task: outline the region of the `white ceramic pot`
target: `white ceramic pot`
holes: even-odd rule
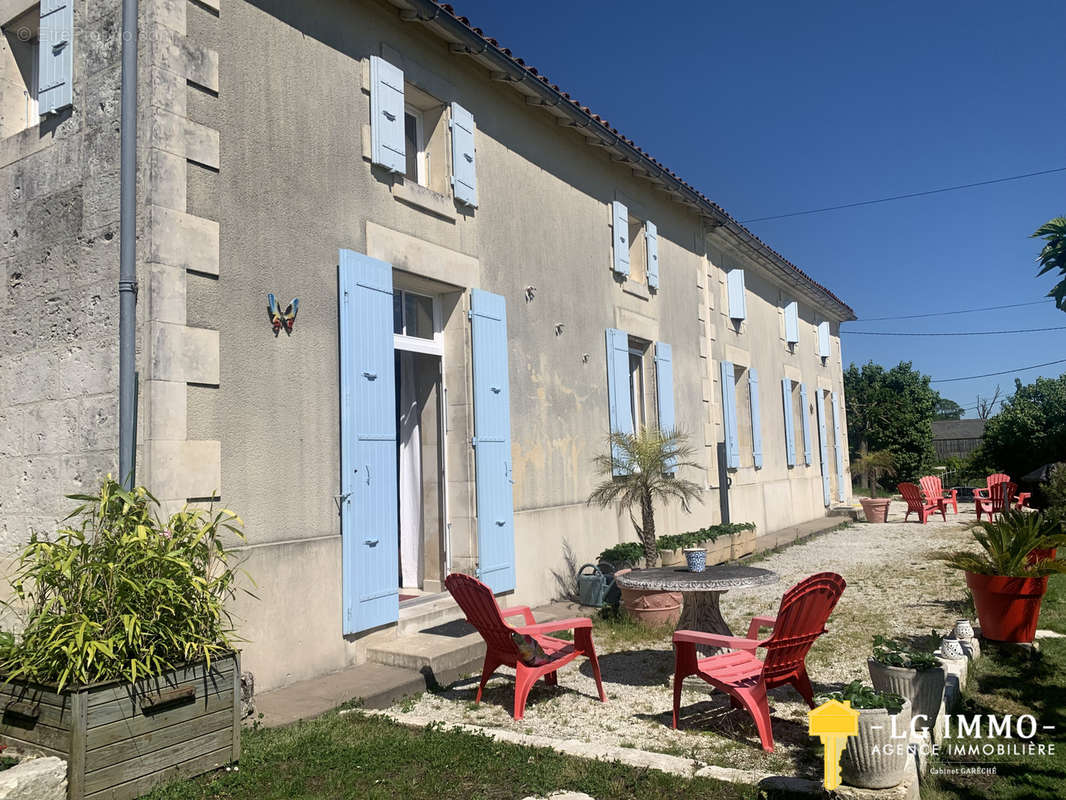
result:
[[[965,619],[958,619],[954,626],[953,632],[954,638],[961,640],[969,640],[974,638],[975,634],[974,630],[969,620]]]
[[[941,642],[940,653],[943,658],[950,659],[957,659],[965,657],[965,652],[962,644],[957,638],[951,637],[944,637]]]

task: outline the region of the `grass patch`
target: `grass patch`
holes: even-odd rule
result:
[[[538,748],[509,744],[436,726],[413,730],[382,719],[356,713],[343,716],[334,714],[284,728],[244,731],[239,772],[221,772],[161,787],[147,797],[151,800],[335,800],[354,798],[370,800],[440,800],[451,797],[466,800],[509,800],[530,795],[545,796],[558,790],[581,791],[598,798],[641,798],[714,797],[726,800],[755,798],[756,788],[700,778],[686,778],[620,764],[581,759]]]
[[[1039,627],[1052,630],[1066,635],[1066,573],[1050,576],[1048,583],[1048,589],[1042,603]]]
[[[1033,714],[1039,726],[1052,725],[1054,730],[1038,732],[1032,743],[1053,745],[1054,753],[1042,755],[958,755],[945,750],[931,764],[929,779],[922,792],[923,800],[960,800],[979,796],[993,800],[1053,799],[1062,797],[1062,787],[1066,782],[1066,640],[1043,640],[1041,654],[1033,660],[990,647],[983,659],[971,665],[972,672],[960,713],[968,717],[978,715]],[[945,745],[1025,744],[1023,739],[963,739],[950,739]],[[963,770],[968,768],[995,768],[995,774],[933,774],[937,770]],[[1060,592],[1063,588],[1061,579],[1057,584]]]
[[[631,649],[642,646],[654,645],[659,648],[671,649],[674,626],[669,625],[654,627],[645,625],[628,616],[623,608],[604,606],[593,617],[593,631],[598,651],[605,653]]]

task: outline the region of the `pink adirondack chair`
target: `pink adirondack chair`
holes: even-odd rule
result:
[[[958,514],[957,490],[953,489],[947,491],[943,489],[941,477],[937,476],[927,476],[920,478],[919,483],[921,489],[927,499],[941,498],[945,501],[945,505],[950,504],[955,514]]]
[[[907,511],[905,515],[905,522],[909,519],[910,513],[918,513],[921,523],[925,524],[930,514],[939,511],[946,522],[946,500],[942,497],[924,497],[921,489],[918,485],[904,482],[898,485],[898,489],[907,503]]]
[[[767,690],[786,684],[793,685],[811,708],[815,707],[813,691],[805,666],[805,658],[813,643],[825,630],[825,624],[846,586],[844,579],[835,573],[825,572],[809,577],[787,591],[783,597],[776,617],[755,617],[751,621],[746,638],[683,630],[674,632],[675,670],[673,689],[673,727],[677,729],[683,679],[695,674],[711,685],[729,694],[735,707],[744,707],[755,720],[763,750],[773,752],[773,738],[767,698]],[[733,650],[701,659],[697,653],[697,647],[707,645]],[[760,627],[769,627],[773,630],[766,639],[757,639]],[[765,658],[761,661],[755,654],[756,648],[766,648]]]
[[[516,720],[522,720],[528,694],[537,680],[543,677],[548,685],[557,685],[557,669],[582,655],[589,660],[602,703],[606,701],[599,666],[591,635],[592,624],[589,618],[573,618],[537,624],[529,607],[523,606],[501,610],[489,587],[471,576],[453,572],[445,580],[446,587],[465,614],[468,622],[475,627],[485,641],[487,650],[475,702],[479,703],[487,681],[501,665],[516,669],[516,678],[513,715]],[[514,633],[528,635],[538,643],[549,659],[547,663],[531,666],[524,662],[512,637]],[[574,642],[545,635],[562,630],[573,630]],[[504,619],[521,614],[525,625],[511,627]]]
[[[981,520],[982,513],[986,513],[990,521],[994,519],[993,515],[1009,509],[1014,498],[1017,487],[1012,481],[992,483],[988,490],[988,497],[975,497],[975,504],[978,522]]]

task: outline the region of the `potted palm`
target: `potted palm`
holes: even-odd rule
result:
[[[867,663],[873,687],[878,691],[895,693],[910,701],[913,718],[921,716],[921,727],[934,727],[942,703],[946,679],[945,672],[935,655],[908,647],[896,640],[877,635],[873,636],[873,654]]]
[[[143,488],[126,490],[108,476],[97,495],[70,495],[82,503],[53,537],[33,534],[16,565],[10,584],[20,631],[0,643],[0,702],[5,710],[0,725],[0,742],[30,752],[61,756],[68,762],[69,797],[104,796],[118,800],[137,797],[162,780],[204,772],[238,760],[240,747],[240,667],[236,635],[225,605],[237,592],[237,571],[221,538],[227,532],[241,538],[240,521],[232,512],[184,509],[161,521],[155,513],[156,500]]]
[[[860,497],[860,503],[863,509],[867,522],[874,523],[886,523],[890,502],[889,498],[877,498],[873,496],[879,478],[885,476],[894,476],[896,472],[895,454],[888,450],[883,450],[870,452],[864,446],[859,456],[852,461],[851,466],[852,474],[861,475],[866,485],[871,493],[871,497]]]
[[[963,551],[938,553],[935,557],[965,572],[967,584],[971,591],[984,637],[993,641],[1014,642],[1033,642],[1042,599],[1046,592],[1048,575],[1066,572],[1066,560],[1041,556],[1066,543],[1066,538],[1056,520],[1043,513],[1013,510],[1004,512],[996,521],[983,521],[973,528],[973,535],[982,552]]]
[[[851,708],[859,711],[857,735],[848,737],[840,762],[842,780],[849,785],[863,788],[880,789],[895,787],[902,781],[909,756],[905,737],[901,740],[896,737],[909,731],[911,713],[909,701],[898,694],[876,690],[855,679],[840,692],[828,694],[818,700],[848,701]]]
[[[628,513],[643,551],[645,566],[654,567],[659,556],[654,513],[656,502],[679,501],[684,511],[689,512],[691,501],[700,499],[701,487],[693,482],[678,476],[680,469],[700,467],[692,459],[694,451],[687,444],[687,437],[679,431],[663,431],[653,428],[643,428],[635,434],[616,432],[609,435],[607,451],[597,456],[594,461],[597,471],[603,478],[590,495],[587,503],[605,507],[617,503],[620,512]],[[623,604],[629,614],[639,620],[655,625],[677,620],[680,616],[681,598],[679,593],[641,591],[622,589]],[[641,513],[639,523],[635,511],[638,507]]]

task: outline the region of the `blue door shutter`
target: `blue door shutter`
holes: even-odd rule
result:
[[[819,357],[826,358],[830,357],[830,325],[828,321],[824,321],[818,324],[818,353]]]
[[[371,86],[371,161],[393,172],[402,174],[406,172],[404,76],[402,70],[377,56],[371,55],[370,60]]]
[[[827,434],[824,407],[824,399],[823,392],[819,387],[815,394],[815,402],[819,433],[819,447],[820,465],[822,480],[824,505],[828,507],[831,502],[830,475],[830,467],[828,463],[827,446]]]
[[[476,289],[471,291],[476,487],[478,542],[478,577],[496,593],[513,590],[515,586],[514,515],[510,423],[507,329],[505,299],[499,295]]]
[[[733,362],[722,361],[720,367],[720,377],[722,389],[723,407],[723,426],[726,448],[727,468],[739,468],[739,445],[736,400],[735,375]]]
[[[792,301],[786,305],[784,309],[785,337],[786,343],[795,344],[799,342],[798,325],[798,301]]]
[[[846,497],[845,482],[845,471],[844,467],[845,463],[844,456],[839,413],[838,404],[838,394],[833,390],[831,400],[834,431],[834,436],[838,490],[838,500],[844,501]]]
[[[452,183],[455,199],[471,207],[477,207],[477,193],[475,147],[475,125],[473,115],[454,101],[451,105],[451,118],[449,123],[452,140]]]
[[[607,376],[610,432],[634,433],[630,389],[628,334],[618,329],[608,328],[606,334]],[[626,469],[619,455],[618,448],[614,448],[614,475],[624,474]]]
[[[43,115],[55,112],[72,105],[73,65],[73,0],[41,0],[40,15],[38,66],[38,95],[39,113]]]
[[[659,285],[659,268],[658,247],[657,226],[650,220],[645,222],[645,235],[647,247],[647,271],[648,287],[657,289]]]
[[[341,497],[343,632],[352,634],[398,620],[398,518],[395,383],[394,372],[392,270],[391,265],[348,250],[341,250],[339,268],[341,389]]]
[[[731,269],[726,274],[726,287],[729,291],[729,319],[746,319],[748,315],[747,301],[744,296],[744,269]]]
[[[616,274],[620,276],[628,276],[630,271],[628,208],[619,201],[614,201],[612,207],[613,251],[613,267]]]
[[[800,384],[801,411],[801,423],[804,451],[804,461],[807,466],[812,465],[812,446],[810,424],[808,405],[808,396],[806,384]]]
[[[755,468],[761,468],[763,464],[759,394],[758,375],[755,367],[749,368],[749,395],[751,415],[752,440],[753,448],[753,460]]]
[[[672,349],[670,345],[663,342],[656,342],[655,347],[656,381],[657,393],[658,427],[661,432],[673,431],[676,427],[672,359]],[[676,459],[672,459],[667,466],[667,473],[673,473],[676,468]]]
[[[787,378],[782,378],[782,392],[784,419],[784,426],[786,446],[786,460],[788,467],[796,466],[796,454],[794,436],[794,425],[791,380]]]

